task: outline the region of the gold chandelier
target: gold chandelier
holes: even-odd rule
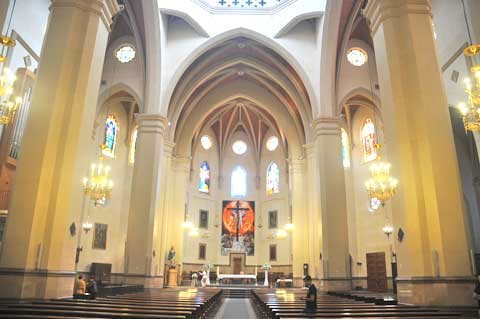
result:
[[[396,194],[398,187],[398,180],[390,176],[390,172],[391,164],[380,160],[382,159],[378,156],[375,162],[370,165],[371,178],[366,181],[365,184],[369,197],[378,199],[381,202],[382,206]],[[378,149],[378,145],[375,147]]]
[[[13,95],[13,88],[16,78],[10,69],[4,68],[2,76],[0,76],[0,124],[8,125],[14,117],[17,110],[22,101],[22,99]]]
[[[10,37],[9,37],[5,35],[0,35],[0,43],[2,46],[2,53],[0,56],[0,63],[4,62],[6,59],[6,57],[3,52],[4,51],[3,48],[6,47],[13,47],[16,45],[16,41]]]
[[[91,199],[95,206],[100,205],[104,205],[111,196],[111,192],[113,188],[113,181],[109,179],[109,175],[111,170],[110,166],[102,164],[104,159],[102,155],[100,155],[98,162],[91,165],[90,176],[83,178],[83,189],[85,194]],[[102,145],[102,150],[106,146]]]
[[[465,91],[467,95],[468,103],[459,103],[458,107],[461,113],[463,122],[466,130],[474,132],[480,132],[480,64],[472,66],[471,71],[472,76],[468,77],[464,80],[465,86]],[[473,57],[480,53],[480,44],[468,46],[464,51],[464,55],[468,57]],[[472,77],[475,83],[472,83]]]

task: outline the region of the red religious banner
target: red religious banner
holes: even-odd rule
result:
[[[229,252],[245,252],[249,256],[253,256],[255,244],[254,241],[255,201],[235,201],[223,201],[222,220],[221,255],[228,255]]]

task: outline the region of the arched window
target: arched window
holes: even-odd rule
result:
[[[115,147],[117,137],[118,129],[118,122],[116,118],[113,114],[112,114],[108,116],[108,117],[105,124],[105,141],[104,139],[105,148],[103,151],[104,155],[112,157],[114,157]]]
[[[208,162],[204,161],[205,162],[202,162],[200,166],[199,177],[199,191],[203,193],[209,193],[210,189],[210,168]]]
[[[280,173],[278,165],[274,162],[271,162],[268,167],[267,169],[266,186],[267,195],[271,195],[274,194],[279,193],[279,177]]]
[[[377,151],[375,146],[377,142],[376,141],[376,137],[375,128],[374,124],[370,118],[367,118],[364,123],[362,127],[361,136],[362,144],[363,158],[363,162],[368,162],[376,159],[377,155]]]
[[[132,164],[135,162],[135,156],[137,143],[138,129],[139,128],[135,128],[132,135],[130,143],[129,158],[129,163]]]
[[[234,197],[244,197],[246,196],[247,188],[247,174],[246,170],[242,167],[241,166],[237,166],[233,171],[231,177],[231,196]]]
[[[342,128],[341,131],[342,151],[342,157],[344,169],[350,167],[350,152],[348,136],[347,132]]]

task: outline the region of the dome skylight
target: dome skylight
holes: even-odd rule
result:
[[[119,48],[117,50],[115,54],[117,59],[122,63],[127,63],[134,59],[136,53],[135,49],[132,45],[128,44],[125,44],[127,45],[123,45]]]
[[[244,154],[245,153],[247,149],[247,145],[244,141],[240,140],[237,141],[232,144],[232,149],[235,154],[240,155]]]
[[[215,9],[238,9],[242,10],[247,9],[273,9],[287,0],[201,0],[209,6]]]
[[[366,51],[360,48],[356,47],[357,48],[352,48],[348,50],[347,54],[347,58],[350,63],[355,66],[361,66],[365,64],[367,62],[368,58]]]

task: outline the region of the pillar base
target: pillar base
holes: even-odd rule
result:
[[[125,284],[129,284],[142,285],[146,288],[163,288],[164,286],[164,277],[162,276],[151,276],[132,274],[123,274],[122,276],[118,275],[115,277],[122,277]]]
[[[68,297],[73,296],[73,288],[75,277],[75,272],[67,271],[50,271],[46,270],[36,271],[31,271],[20,269],[0,269],[0,286],[5,288],[0,290],[0,298],[13,299],[42,299]]]
[[[399,303],[423,306],[476,306],[476,300],[473,299],[473,292],[475,285],[475,281],[474,277],[415,277],[411,278],[397,278],[397,296]]]

